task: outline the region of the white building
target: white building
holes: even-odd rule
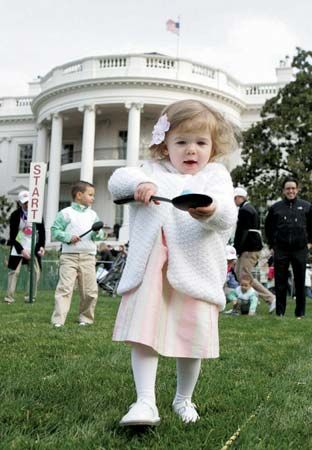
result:
[[[27,189],[30,161],[48,161],[49,167],[47,180],[45,218],[48,231],[59,209],[70,203],[70,188],[72,183],[81,179],[95,183],[96,197],[94,208],[108,227],[122,221],[122,208],[114,205],[107,189],[108,178],[116,167],[136,164],[147,155],[152,129],[162,108],[173,101],[189,98],[205,101],[224,113],[238,127],[245,129],[259,119],[259,112],[265,100],[275,95],[279,89],[292,79],[292,69],[282,60],[276,71],[276,82],[263,84],[242,84],[224,71],[186,59],[179,59],[153,54],[133,54],[85,58],[56,67],[43,77],[29,83],[29,95],[24,97],[0,97],[0,193],[14,200],[21,189]]]

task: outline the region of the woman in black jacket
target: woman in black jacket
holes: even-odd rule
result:
[[[10,234],[8,244],[11,246],[8,264],[8,286],[7,293],[4,299],[5,303],[13,303],[18,278],[22,264],[28,264],[31,257],[32,224],[28,222],[27,218],[29,194],[29,191],[21,191],[18,196],[18,207],[11,215],[9,221]],[[35,245],[35,261],[34,265],[35,273],[34,291],[34,300],[36,296],[38,282],[39,282],[41,266],[41,257],[44,253],[45,241],[45,230],[43,222],[36,225],[36,235],[37,241]],[[28,295],[25,296],[25,301],[29,301]]]

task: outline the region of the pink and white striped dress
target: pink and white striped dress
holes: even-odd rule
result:
[[[113,336],[113,341],[120,341],[140,343],[150,347],[163,356],[174,357],[201,358],[217,358],[219,354],[219,346],[218,323],[219,310],[218,306],[189,296],[176,291],[170,286],[166,276],[168,252],[163,234],[160,233],[149,259],[143,281],[139,286],[123,295],[116,320]]]

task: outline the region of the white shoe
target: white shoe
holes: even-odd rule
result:
[[[79,326],[87,326],[88,324],[88,323],[81,321],[83,322],[79,322]]]
[[[144,399],[139,399],[138,401],[130,406],[129,411],[121,420],[119,423],[122,426],[136,426],[145,425],[154,426],[160,424],[160,419],[157,407],[154,403],[151,403]]]
[[[56,323],[52,325],[56,328],[58,328],[62,327],[64,326],[60,323]]]
[[[188,423],[193,422],[193,423],[200,419],[200,417],[197,412],[196,407],[196,405],[189,400],[183,400],[185,401],[175,403],[175,401],[172,406],[174,411],[179,415],[184,423]]]
[[[14,299],[13,299],[9,297],[5,297],[4,300],[4,302],[9,303],[7,304],[11,304],[14,303]]]
[[[270,314],[274,312],[276,308],[276,299],[274,299],[270,305],[269,308],[269,312]]]

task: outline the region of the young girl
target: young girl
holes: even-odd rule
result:
[[[121,425],[157,425],[160,421],[155,399],[155,382],[159,354],[176,358],[177,370],[177,388],[172,410],[185,422],[195,422],[200,418],[192,401],[192,395],[199,375],[202,358],[217,358],[219,354],[218,327],[218,315],[226,303],[223,288],[226,276],[226,260],[225,247],[237,218],[231,178],[225,167],[216,161],[218,157],[231,151],[236,145],[233,129],[223,116],[204,103],[194,100],[184,100],[172,104],[164,109],[153,131],[151,146],[152,160],[141,167],[117,169],[109,180],[109,188],[115,199],[133,195],[136,201],[130,204],[130,244],[126,266],[117,291],[123,295],[116,321],[113,340],[129,342],[132,347],[131,355],[132,367],[137,395],[137,400],[120,422]],[[211,205],[182,211],[165,202],[150,201],[153,194],[171,198],[190,192],[206,194],[213,198]]]
[[[233,301],[233,310],[227,311],[228,315],[230,312],[232,315],[247,314],[253,317],[256,313],[256,309],[258,304],[258,297],[256,291],[252,288],[252,284],[253,278],[248,274],[243,274],[240,279],[240,285],[233,290],[228,296],[229,301]]]

